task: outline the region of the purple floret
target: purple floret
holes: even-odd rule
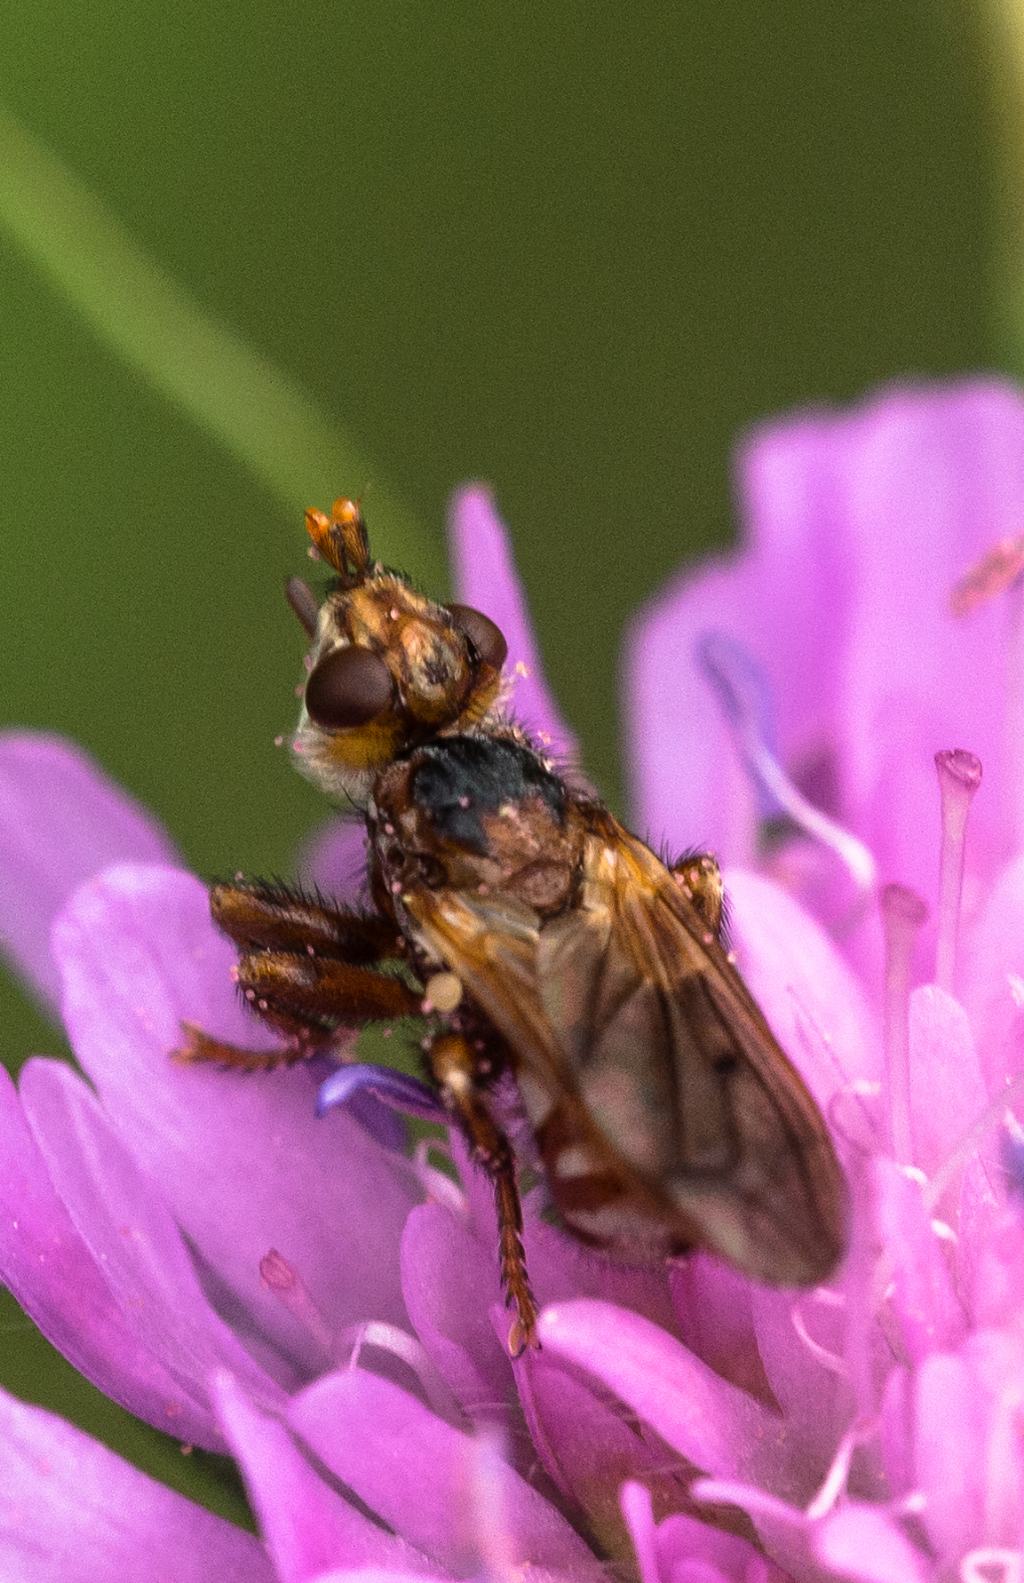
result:
[[[635,825],[656,843],[707,844],[726,859],[731,941],[748,984],[831,1124],[851,1188],[850,1254],[828,1286],[802,1293],[761,1288],[703,1253],[655,1268],[609,1264],[545,1221],[540,1193],[526,1195],[524,1235],[543,1349],[510,1357],[489,1187],[457,1135],[404,1152],[371,1135],[346,1107],[374,1099],[438,1119],[434,1091],[404,1074],[354,1063],[344,1034],[333,1074],[311,1065],[252,1077],[172,1063],[182,1020],[250,1046],[265,1038],[234,995],[231,946],[211,926],[205,887],[176,867],[168,839],[73,748],[48,737],[0,738],[0,924],[11,958],[60,1012],[87,1082],[64,1064],[38,1058],[0,1086],[0,1275],[54,1345],[103,1390],[164,1433],[236,1456],[262,1534],[259,1540],[168,1492],[56,1417],[0,1396],[0,1574],[26,1582],[322,1583],[477,1578],[658,1583],[1019,1583],[1024,1552],[1024,1145],[1024,777],[1023,588],[982,576],[997,544],[1024,524],[1024,400],[1006,384],[976,383],[888,392],[850,413],[821,412],[756,431],[740,454],[745,547],[682,576],[632,623],[625,672]],[[563,753],[574,744],[546,685],[504,531],[488,493],[477,486],[456,497],[452,532],[459,598],[495,616],[508,635],[517,709]],[[325,828],[308,860],[317,880],[338,896],[357,895],[363,836],[353,825]],[[960,818],[939,815],[946,748],[985,764]],[[765,765],[779,790],[769,841],[759,823]],[[977,568],[971,613],[954,615],[950,595]]]

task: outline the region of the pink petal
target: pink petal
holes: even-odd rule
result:
[[[761,661],[773,660],[772,677],[808,731],[815,695],[835,765],[841,812],[879,857],[882,879],[897,879],[929,895],[934,884],[938,823],[931,757],[939,747],[965,746],[980,755],[992,795],[979,799],[972,817],[972,848],[978,856],[998,851],[1000,821],[1005,817],[1002,689],[995,681],[1003,669],[1002,613],[994,605],[958,622],[948,612],[953,585],[998,539],[1019,533],[1024,509],[1024,404],[1012,386],[990,379],[948,387],[894,388],[851,412],[774,424],[755,433],[744,460],[745,507],[770,574],[782,543],[807,563],[791,598],[779,581],[760,582],[760,593],[773,627]],[[782,731],[787,763],[798,762],[801,730]],[[934,841],[922,840],[922,817],[934,817]],[[795,630],[803,658],[791,649]]]
[[[779,1578],[776,1567],[782,1569],[780,1583],[817,1575],[809,1570],[808,1548],[811,1525],[804,1509],[782,1501],[757,1486],[723,1479],[698,1479],[691,1488],[696,1500],[718,1506],[733,1506],[746,1514],[756,1534],[759,1546],[775,1565],[769,1568],[765,1564],[759,1569],[756,1561],[751,1568],[751,1583],[764,1583]]]
[[[321,824],[303,845],[297,865],[301,880],[319,889],[325,896],[342,905],[357,904],[366,894],[366,831],[362,821],[336,815]]]
[[[934,984],[915,989],[910,1001],[910,1070],[911,1120],[915,1162],[931,1176],[947,1159],[985,1109],[987,1097],[968,1017],[958,1002]]]
[[[777,1291],[762,1287],[753,1289],[751,1301],[757,1345],[772,1392],[785,1417],[803,1439],[805,1457],[812,1475],[823,1474],[850,1417],[850,1391],[846,1380],[822,1360],[825,1352],[841,1361],[843,1345],[841,1319],[836,1310],[814,1301],[814,1294]],[[797,1329],[797,1316],[811,1342],[822,1350],[817,1354]]]
[[[987,1406],[972,1370],[962,1358],[944,1352],[924,1359],[915,1379],[915,1487],[926,1496],[921,1521],[938,1555],[954,1558],[985,1539],[985,1502],[987,1478]]]
[[[836,653],[848,610],[847,580],[835,538],[822,527],[831,509],[831,480],[822,442],[830,430],[828,419],[811,415],[761,433],[741,453],[738,466],[740,493],[747,529],[747,545],[731,557],[684,570],[637,618],[628,636],[624,660],[625,716],[630,733],[626,759],[633,769],[633,814],[656,842],[682,849],[696,845],[714,851],[729,863],[749,863],[754,856],[755,802],[717,702],[696,659],[696,643],[709,631],[737,639],[763,668],[772,694],[781,752],[788,765],[812,764],[828,751],[835,713]]]
[[[435,1567],[428,1572],[406,1572],[374,1567],[369,1568],[341,1569],[319,1574],[309,1583],[448,1583],[449,1574],[445,1574]],[[544,1567],[529,1565],[529,1583],[575,1583],[571,1574],[556,1572]]]
[[[766,635],[781,687],[778,702],[780,730],[787,761],[813,757],[815,746],[827,741],[835,718],[839,657],[855,593],[844,543],[831,530],[835,509],[835,472],[844,466],[848,446],[846,420],[825,411],[811,411],[754,429],[737,452],[736,469],[739,504],[750,543],[749,558],[759,572],[756,609],[737,612],[739,636],[748,632],[743,620],[748,614]]]
[[[650,1491],[641,1484],[627,1482],[621,1489],[621,1506],[633,1543],[643,1583],[724,1583],[784,1583],[780,1576],[748,1542],[682,1514],[673,1515],[655,1526]]]
[[[0,1394],[0,1576],[21,1583],[111,1583],[112,1578],[141,1583],[216,1583],[275,1583],[274,1573],[258,1540],[153,1481],[83,1433],[49,1414]]]
[[[414,1209],[407,1220],[400,1247],[403,1290],[410,1318],[432,1362],[469,1416],[482,1421],[506,1422],[514,1386],[508,1354],[497,1342],[489,1320],[489,1308],[501,1299],[497,1259],[447,1207],[429,1202]]]
[[[54,916],[78,884],[115,861],[175,863],[176,851],[157,823],[113,784],[81,750],[57,736],[15,732],[0,735],[0,940],[13,962],[45,1002],[56,1003],[59,997],[59,976],[51,956],[50,929]]]
[[[859,1081],[878,1081],[882,1070],[878,1037],[860,985],[822,928],[787,894],[772,883],[749,871],[730,870],[725,877],[730,907],[731,931],[741,972],[780,1041],[823,1108],[836,1093]]]
[[[961,1243],[970,1238],[970,1259],[964,1259],[962,1248],[960,1264],[966,1289],[970,1295],[974,1323],[978,1328],[1014,1326],[1024,1309],[1024,1232],[1019,1207],[1013,1203],[978,1213],[974,1208],[975,1197],[992,1190],[988,1174],[980,1169],[965,1173],[960,1226]]]
[[[542,1351],[523,1355],[515,1364],[516,1380],[530,1436],[546,1472],[573,1506],[586,1515],[588,1528],[604,1553],[620,1559],[629,1554],[618,1491],[624,1480],[639,1479],[654,1494],[660,1509],[671,1509],[687,1500],[687,1488],[681,1469],[667,1464],[662,1446],[654,1447],[579,1375]]]
[[[856,1580],[860,1583],[931,1583],[933,1570],[918,1550],[907,1540],[895,1521],[882,1511],[862,1504],[851,1502],[825,1520],[815,1533],[814,1548],[822,1564],[833,1569],[842,1577]]]
[[[527,1562],[591,1575],[591,1559],[586,1547],[559,1514],[511,1468],[490,1456],[482,1466],[480,1443],[443,1422],[407,1392],[360,1369],[323,1378],[293,1401],[290,1423],[329,1469],[389,1526],[443,1567],[462,1572],[482,1546],[494,1545],[512,1565]]]
[[[599,1379],[688,1462],[709,1473],[762,1486],[785,1499],[804,1493],[792,1446],[783,1422],[746,1394],[715,1375],[676,1340],[639,1316],[597,1301],[563,1302],[542,1312],[538,1330],[543,1345]]]
[[[310,1579],[310,1583],[423,1583],[424,1574],[416,1572],[392,1572],[381,1567],[358,1567],[352,1570],[337,1570],[333,1572],[318,1572],[317,1577]],[[552,1572],[551,1567],[530,1566],[529,1573],[530,1583],[576,1583],[568,1572]],[[437,1569],[426,1573],[426,1578],[438,1578]]]
[[[1003,613],[995,603],[958,622],[948,612],[952,586],[1001,537],[1018,535],[1024,515],[1024,402],[1013,388],[994,379],[953,386],[893,389],[852,412],[811,414],[756,430],[740,457],[741,503],[750,547],[734,560],[682,578],[639,620],[627,661],[627,714],[633,733],[628,759],[638,765],[635,804],[652,836],[679,844],[706,843],[733,862],[749,860],[750,825],[727,736],[703,690],[693,650],[699,634],[712,628],[741,641],[764,668],[775,699],[782,760],[802,780],[824,767],[833,780],[832,810],[856,829],[878,856],[883,876],[932,893],[939,831],[931,755],[940,747],[967,746],[983,759],[988,789],[972,815],[972,851],[986,863],[998,852],[1008,820],[1020,830],[1019,794],[1007,782],[1002,678],[1006,664]],[[933,818],[933,840],[922,839],[922,819]]]
[[[620,1494],[621,1510],[633,1544],[642,1583],[661,1583],[661,1579],[651,1492],[643,1485],[630,1480],[623,1484]]]
[[[965,1341],[960,1354],[974,1377],[977,1402],[984,1405],[984,1445],[982,1466],[985,1474],[983,1544],[1012,1547],[1018,1545],[1024,1523],[1024,1468],[1020,1454],[1020,1430],[1018,1381],[1020,1369],[1020,1337],[1014,1330],[977,1330]]]
[[[1014,859],[1000,873],[969,936],[964,975],[964,1003],[970,1016],[989,1092],[996,1093],[1021,1070],[1024,1047],[1024,855]]]
[[[674,1514],[665,1519],[657,1528],[657,1545],[663,1576],[675,1583],[679,1576],[679,1568],[691,1556],[699,1564],[714,1567],[719,1575],[737,1583],[783,1583],[782,1575],[761,1556],[754,1546],[745,1540],[682,1514]]]
[[[469,485],[457,491],[452,500],[449,521],[449,544],[458,601],[475,607],[495,621],[508,641],[505,675],[516,679],[511,705],[514,716],[543,741],[548,737],[553,756],[576,762],[579,748],[574,733],[564,720],[546,680],[530,618],[527,602],[513,561],[507,530],[499,517],[490,491],[483,485]],[[522,665],[525,675],[516,669]]]
[[[492,1195],[489,1190],[478,1234],[445,1207],[429,1203],[410,1214],[402,1242],[403,1287],[410,1316],[433,1362],[469,1415],[480,1422],[505,1423],[515,1389],[504,1339],[496,1336],[489,1312],[503,1301],[498,1275],[497,1238]],[[525,1241],[530,1278],[540,1302],[567,1296],[597,1295],[632,1308],[663,1324],[674,1323],[665,1270],[618,1265],[547,1224],[532,1217],[528,1207]]]
[[[422,1557],[404,1542],[379,1527],[326,1483],[297,1448],[290,1434],[278,1419],[260,1411],[232,1376],[222,1372],[215,1381],[215,1393],[225,1434],[240,1464],[266,1542],[282,1583],[306,1583],[316,1572],[329,1567],[381,1567],[417,1573],[427,1569]]]
[[[339,1569],[320,1573],[309,1579],[309,1583],[446,1583],[446,1575],[435,1569],[428,1571],[404,1571],[373,1567],[357,1567],[352,1569]],[[543,1573],[537,1583],[543,1583]]]
[[[323,1347],[268,1289],[260,1277],[260,1261],[274,1249],[307,1287],[317,1309],[336,1328],[368,1317],[403,1322],[397,1255],[401,1226],[421,1191],[409,1164],[375,1145],[358,1124],[337,1112],[320,1121],[314,1115],[316,1076],[305,1068],[251,1076],[177,1066],[168,1056],[180,1041],[182,1020],[192,1020],[217,1037],[265,1047],[269,1043],[238,1005],[229,976],[235,953],[209,922],[206,892],[192,877],[159,868],[121,867],[78,890],[55,927],[55,949],[64,973],[64,1018],[75,1050],[142,1170],[160,1185],[173,1216],[246,1317],[311,1372],[319,1366]]]
[[[15,1089],[8,1075],[0,1070],[0,1277],[44,1334],[78,1370],[112,1398],[149,1423],[188,1442],[213,1449],[222,1441],[209,1409],[175,1378],[132,1328],[50,1182],[43,1160],[26,1124]]]
[[[758,597],[758,568],[742,563],[711,562],[680,577],[638,615],[627,632],[624,657],[622,714],[627,730],[625,761],[630,777],[630,801],[638,831],[656,847],[679,851],[700,847],[738,863],[753,860],[757,813],[754,790],[738,756],[714,693],[696,658],[697,642],[710,631],[743,635]]]
[[[908,1368],[898,1365],[888,1369],[882,1394],[880,1425],[880,1450],[890,1491],[894,1499],[909,1495],[914,1489],[913,1378]]]
[[[890,1303],[897,1322],[904,1352],[914,1362],[921,1362],[930,1352],[955,1349],[965,1334],[966,1320],[963,1307],[954,1289],[943,1250],[923,1200],[920,1183],[891,1162],[879,1159],[873,1164],[877,1234],[891,1283]]]
[[[622,1264],[608,1257],[598,1249],[589,1248],[559,1228],[531,1215],[528,1219],[524,1237],[527,1259],[535,1292],[541,1304],[553,1303],[562,1299],[595,1297],[631,1310],[665,1328],[676,1329],[676,1320],[669,1283],[669,1265],[651,1266]]]
[[[767,1384],[753,1325],[751,1281],[715,1257],[698,1251],[672,1262],[670,1269],[671,1290],[680,1340],[716,1373],[751,1394],[765,1396]]]
[[[952,586],[1003,536],[1019,534],[1024,507],[1024,402],[1009,384],[982,379],[947,388],[891,391],[846,419],[845,447],[838,453],[836,531],[846,539],[857,586],[837,716],[845,723],[840,777],[849,814],[879,857],[883,878],[895,878],[928,895],[934,886],[938,834],[937,793],[928,784],[931,756],[940,747],[963,746],[978,754],[985,767],[985,791],[972,810],[970,839],[975,860],[998,853],[1005,808],[1003,611],[995,603],[960,621],[948,614]],[[918,777],[894,783],[891,774],[894,742],[904,763],[919,766]],[[923,841],[921,820],[932,811],[934,839]]]
[[[207,1379],[219,1365],[232,1368],[263,1401],[278,1401],[281,1392],[238,1343],[237,1339],[213,1310],[198,1281],[190,1255],[155,1186],[142,1175],[85,1083],[64,1063],[30,1060],[21,1077],[22,1104],[55,1188],[131,1328],[193,1400],[207,1404]]]

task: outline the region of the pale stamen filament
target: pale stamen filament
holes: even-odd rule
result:
[[[885,936],[885,1052],[891,1107],[891,1124],[894,1155],[898,1162],[908,1165],[913,1164],[913,1147],[910,1096],[909,1046],[909,1001],[913,952],[921,928],[927,916],[927,907],[916,893],[899,884],[889,884],[882,889],[880,900]]]
[[[461,1423],[463,1415],[451,1391],[435,1367],[421,1342],[400,1327],[385,1321],[364,1321],[344,1328],[337,1336],[334,1347],[334,1354],[340,1364],[350,1370],[360,1367],[363,1349],[369,1347],[385,1351],[402,1362],[418,1379],[430,1404],[438,1415],[450,1423]]]
[[[965,835],[970,806],[982,778],[982,764],[975,755],[965,750],[952,749],[939,751],[935,756],[941,799],[942,823],[939,888],[938,934],[935,977],[938,986],[953,995],[955,986],[965,857]]]
[[[793,1304],[790,1315],[794,1330],[803,1344],[824,1370],[844,1379],[848,1378],[848,1369],[844,1359],[823,1346],[812,1337],[808,1331],[806,1318],[801,1307],[801,1298]]]
[[[717,631],[703,634],[696,646],[697,657],[713,687],[733,734],[742,762],[759,793],[763,817],[781,813],[808,836],[835,853],[861,892],[870,892],[878,881],[874,858],[863,842],[809,801],[790,778],[772,747],[773,729],[770,689],[762,669],[746,649],[731,636]]]
[[[858,1445],[870,1439],[877,1431],[877,1424],[856,1422],[841,1437],[831,1464],[818,1491],[806,1508],[806,1516],[810,1521],[818,1520],[828,1514],[845,1491],[853,1455]]]

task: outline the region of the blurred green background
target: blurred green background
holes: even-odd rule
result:
[[[188,338],[128,356],[141,289],[130,271],[90,262],[89,214],[64,201],[11,126],[0,120],[0,182],[3,721],[70,733],[165,821],[198,871],[287,870],[296,845],[323,810],[272,742],[292,721],[302,638],[280,595],[283,578],[305,566],[301,508],[362,490],[379,552],[444,589],[444,505],[454,483],[471,476],[491,480],[513,534],[551,674],[600,785],[619,796],[615,657],[624,618],[684,557],[729,540],[729,455],[738,432],[758,417],[806,402],[849,398],[882,379],[1015,364],[1004,277],[1009,200],[1001,55],[979,10],[920,0],[822,7],[819,0],[527,7],[482,2],[423,7],[352,0],[247,5],[10,3],[5,9],[0,101],[43,150],[58,156],[139,250],[255,355],[239,363],[232,446],[173,387],[196,371]],[[24,1395],[52,1403],[173,1480],[228,1508],[238,1501],[210,1459],[189,1458],[76,1385],[11,1306],[2,1311],[2,1376]],[[2,986],[6,1057],[63,1046],[15,987]],[[271,365],[315,415],[308,443],[279,422],[263,387]],[[71,302],[81,288],[99,295],[100,331]]]

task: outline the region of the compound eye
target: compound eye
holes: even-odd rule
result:
[[[508,646],[504,636],[498,627],[490,618],[470,606],[452,603],[447,608],[455,624],[466,636],[477,656],[483,663],[497,671],[501,669],[507,656]]]
[[[306,711],[317,725],[330,730],[363,725],[383,713],[393,703],[394,691],[392,677],[384,661],[369,649],[358,647],[346,647],[335,650],[320,661],[309,676],[305,690]]]

